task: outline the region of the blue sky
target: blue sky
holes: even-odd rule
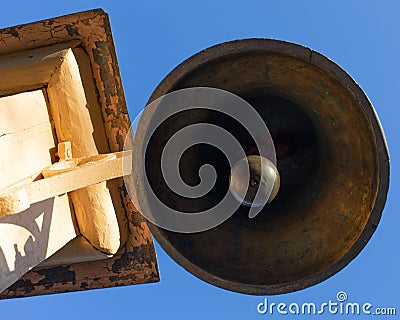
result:
[[[327,56],[345,69],[361,86],[367,94],[375,107],[385,132],[391,157],[391,183],[387,203],[380,223],[376,232],[361,254],[342,271],[319,285],[291,294],[269,297],[270,302],[300,303],[305,302],[320,303],[335,299],[337,292],[344,290],[352,301],[361,303],[368,302],[377,307],[395,307],[400,314],[399,270],[400,258],[400,212],[397,208],[400,204],[398,177],[400,149],[399,135],[400,67],[400,1],[226,1],[210,0],[194,1],[99,1],[90,0],[80,1],[35,1],[21,0],[1,3],[0,24],[1,28],[99,7],[109,13],[123,82],[130,114],[132,120],[145,104],[152,91],[168,72],[191,55],[205,48],[224,41],[252,37],[274,38],[303,44]],[[256,307],[264,298],[233,293],[214,287],[199,280],[185,271],[175,263],[157,246],[161,283],[5,301],[0,301],[0,319],[107,319],[111,317],[129,319],[246,319],[279,318],[275,315],[258,315]],[[314,318],[334,319],[343,317],[323,315]],[[300,315],[291,317],[281,316],[287,319],[303,319]]]

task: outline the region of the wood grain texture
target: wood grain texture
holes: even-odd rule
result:
[[[109,152],[122,151],[125,138],[130,126],[129,119],[119,72],[108,16],[101,10],[93,10],[76,14],[0,30],[0,54],[12,53],[65,43],[80,42],[80,48],[88,55],[91,65],[91,71],[97,93],[97,99],[103,117],[104,129],[108,142]],[[123,185],[123,179],[116,179],[109,182],[108,186],[114,203],[122,202],[122,209],[118,218],[129,228],[126,240],[118,253],[109,259],[86,263],[72,264],[64,266],[36,268],[30,272],[1,294],[0,298],[19,297],[90,289],[153,282],[159,280],[157,262],[152,239],[147,224],[132,203]]]
[[[55,145],[45,99],[41,90],[32,92],[28,92],[6,97],[0,98],[0,150],[2,150],[0,158],[0,170],[1,174],[0,185],[0,190],[10,185],[14,184],[31,175],[39,174],[43,168],[51,165],[51,151],[55,149]]]
[[[42,199],[31,206],[24,206],[22,197],[18,196],[14,197],[14,202],[0,200],[0,207],[18,205],[22,212],[16,215],[7,217],[1,217],[0,224],[0,292],[16,281],[24,274],[52,255],[77,235],[72,219],[68,198],[65,194],[59,197],[51,196]],[[0,155],[0,190],[8,186],[19,183],[30,176],[39,175],[42,169],[52,164],[51,150],[56,149],[46,103],[42,90],[37,90],[0,98],[0,150],[5,150]]]

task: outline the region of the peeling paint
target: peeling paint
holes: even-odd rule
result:
[[[78,30],[75,26],[71,25],[66,25],[65,27],[67,31],[70,36],[79,36],[79,34]]]
[[[102,10],[98,9],[10,28],[0,30],[0,54],[15,52],[68,42],[80,41],[82,49],[88,54],[92,68],[92,73],[95,83],[104,121],[104,127],[109,143],[110,153],[123,150],[123,143],[130,124],[109,23],[107,14]],[[116,179],[113,183],[124,209],[125,218],[129,227],[128,240],[126,246],[122,247],[114,257],[105,260],[47,268],[37,268],[32,270],[0,295],[0,299],[93,289],[98,288],[153,282],[159,281],[157,262],[152,239],[146,223],[143,218],[138,212],[127,195],[122,179]]]
[[[67,267],[65,266],[58,266],[60,267],[56,267],[45,269],[44,269],[37,271],[37,273],[43,276],[45,277],[37,283],[40,285],[42,285],[48,288],[53,286],[56,283],[62,283],[75,282],[75,272]]]

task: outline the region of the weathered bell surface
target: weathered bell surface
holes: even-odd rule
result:
[[[321,282],[339,271],[358,255],[377,227],[386,198],[388,188],[389,162],[384,136],[374,110],[366,96],[352,78],[332,61],[310,49],[294,44],[275,40],[250,39],[225,43],[209,48],[185,61],[166,77],[151,96],[151,101],[166,94],[182,88],[205,87],[219,88],[234,93],[252,105],[262,118],[268,128],[275,146],[276,168],[280,178],[260,213],[253,218],[248,216],[251,205],[241,205],[232,216],[223,223],[209,230],[195,233],[181,233],[165,230],[150,223],[151,232],[168,254],[187,270],[205,281],[226,289],[251,294],[278,294],[302,289]],[[183,212],[197,212],[216,206],[229,191],[232,169],[223,154],[214,147],[202,144],[194,146],[184,153],[178,166],[183,180],[196,186],[199,179],[199,169],[205,164],[212,165],[218,175],[212,190],[200,198],[183,197],[171,191],[165,183],[160,165],[162,151],[168,141],[175,133],[189,125],[204,122],[221,127],[232,133],[246,152],[246,156],[259,156],[245,128],[232,119],[217,112],[198,109],[179,113],[168,119],[155,131],[147,150],[145,163],[149,184],[159,199],[170,207]],[[242,182],[244,186],[257,186],[264,176],[257,174],[255,179]],[[250,204],[254,199],[247,193],[243,204]],[[268,178],[266,184],[270,186],[273,179]],[[236,179],[234,167],[232,177]]]

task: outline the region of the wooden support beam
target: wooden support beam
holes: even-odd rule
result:
[[[18,213],[29,208],[33,204],[80,189],[95,185],[99,183],[131,174],[132,170],[132,156],[131,152],[116,152],[118,153],[107,154],[62,161],[55,164],[42,171],[44,178],[16,188],[0,193],[0,218]],[[92,213],[94,217],[96,213]],[[113,215],[113,212],[108,213]],[[79,225],[80,229],[83,226]]]
[[[14,150],[15,144],[1,147],[0,160],[1,182],[0,193],[19,187],[24,187],[43,178],[41,171],[57,161],[122,151],[124,141],[130,125],[108,17],[101,9],[85,12],[6,29],[0,31],[0,73],[8,76],[0,78],[0,98],[27,91],[40,91],[47,103],[46,133],[42,133],[42,138],[50,144],[48,149],[38,149],[33,140],[20,150]],[[95,203],[100,198],[113,205],[102,211],[95,206],[77,209],[72,195],[75,191],[30,205],[29,209],[16,214],[0,218],[0,267],[0,273],[15,283],[0,294],[0,299],[106,287],[158,281],[157,263],[152,240],[147,225],[128,197],[121,177],[102,184],[102,193],[99,197],[81,197],[88,203]],[[94,248],[96,237],[107,236],[108,230],[104,228],[88,242],[83,239],[90,234],[90,222],[95,222],[100,227],[110,216],[115,215],[110,230],[118,230],[114,239],[96,243],[118,252],[111,256]],[[0,120],[10,118],[9,124],[18,117],[35,120],[30,114],[35,107],[35,103],[22,103],[16,113],[1,113]],[[13,240],[2,228],[12,228],[20,233],[21,237],[15,249]],[[73,228],[79,217],[79,223],[87,221],[87,230]],[[0,144],[3,132],[6,140],[11,136],[0,125]],[[35,131],[25,135],[22,140],[39,136]],[[57,144],[71,142],[71,148],[61,144],[57,153]],[[33,249],[38,255],[32,255],[32,260],[27,259]],[[43,163],[36,163],[36,159],[47,160]],[[18,170],[11,170],[19,161]],[[72,123],[76,129],[67,128]],[[9,176],[10,171],[19,176]],[[85,236],[81,236],[79,231],[85,231]],[[94,212],[99,216],[92,220]],[[74,239],[69,242],[70,232]],[[35,246],[41,247],[37,250],[33,247],[32,240]],[[76,79],[75,84],[67,79]],[[96,226],[92,223],[92,230],[96,230]],[[35,146],[34,150],[29,149],[30,145]],[[52,200],[55,204],[50,210]],[[26,271],[33,269],[20,278]],[[48,135],[50,128],[53,135]]]
[[[63,60],[58,68],[52,76],[47,86],[47,91],[50,111],[53,115],[55,131],[59,142],[71,141],[73,157],[84,157],[98,155],[102,151],[109,150],[103,127],[103,120],[101,112],[97,105],[96,93],[90,73],[81,71],[91,66],[88,57],[80,48],[66,49]],[[97,183],[108,179],[103,179],[83,189],[78,189],[70,194],[74,207],[76,219],[81,233],[95,248],[107,254],[115,254],[121,246],[121,235],[116,211],[110,191],[107,186],[106,182]]]

